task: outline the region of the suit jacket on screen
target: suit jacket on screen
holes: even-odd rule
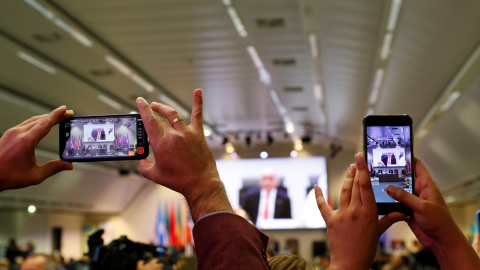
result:
[[[277,193],[275,201],[275,205],[274,218],[291,218],[291,205],[290,200],[287,194],[284,190],[277,188]],[[244,205],[242,206],[245,211],[249,214],[250,218],[254,224],[256,224],[258,212],[260,197],[260,188],[255,188],[247,193]]]

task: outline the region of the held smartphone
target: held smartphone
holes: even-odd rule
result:
[[[363,119],[364,133],[363,139],[365,158],[369,169],[371,181],[378,209],[379,215],[383,215],[393,212],[402,212],[408,215],[414,214],[411,209],[395,200],[385,193],[385,187],[388,185],[393,185],[403,189],[408,192],[414,194],[415,178],[413,147],[412,118],[407,115],[368,115]]]
[[[145,159],[149,154],[149,148],[147,135],[144,128],[143,122],[139,114],[129,114],[125,115],[112,115],[72,117],[62,121],[59,125],[60,137],[59,141],[60,145],[59,150],[60,159],[70,162],[83,162],[100,161],[123,160],[132,160]]]

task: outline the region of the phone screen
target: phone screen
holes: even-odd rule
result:
[[[365,145],[366,159],[370,174],[373,189],[376,201],[379,206],[379,213],[385,211],[380,208],[388,206],[386,212],[397,211],[396,206],[391,204],[400,204],[396,200],[386,194],[385,189],[387,185],[393,185],[413,194],[414,190],[413,149],[411,118],[407,116],[367,116],[365,123]]]
[[[69,161],[87,161],[110,160],[139,159],[148,157],[148,142],[141,117],[137,114],[131,115],[88,116],[82,117],[72,117],[61,122],[60,127],[60,153],[61,159]]]

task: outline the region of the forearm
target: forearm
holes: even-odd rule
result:
[[[213,179],[207,184],[194,188],[198,190],[190,195],[185,195],[192,217],[193,221],[196,222],[200,218],[210,213],[217,212],[229,212],[233,213],[233,210],[226,194],[225,188],[222,183],[219,179]]]
[[[455,269],[480,269],[480,259],[468,241],[459,229],[454,233],[450,233],[440,242],[436,244],[432,247],[432,251],[437,259],[440,265],[442,270]]]

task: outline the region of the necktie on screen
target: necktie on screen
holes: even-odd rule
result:
[[[391,165],[391,157],[388,157],[388,163],[386,164]]]
[[[269,190],[266,194],[266,198],[265,202],[266,200],[265,207],[263,217],[264,219],[268,219],[268,215],[269,215],[268,211],[269,199],[269,192],[270,194]]]

